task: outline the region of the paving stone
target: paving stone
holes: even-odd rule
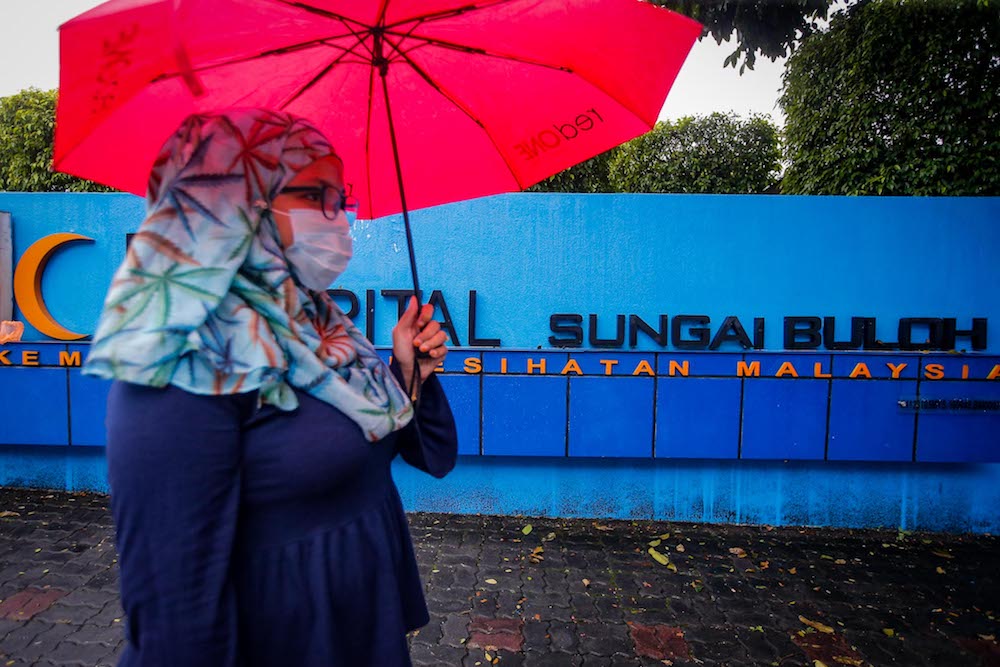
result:
[[[53,623],[66,623],[79,626],[85,623],[99,614],[100,610],[94,607],[83,605],[71,605],[63,604],[58,601],[47,609],[38,614],[37,618]]]
[[[38,633],[32,641],[16,652],[17,658],[32,661],[44,659],[51,659],[51,652],[66,636],[76,631],[76,627],[66,624],[51,624],[43,631]]]
[[[632,646],[629,638],[628,629],[625,623],[615,622],[591,622],[585,623],[581,622],[577,624],[580,640],[580,652],[609,657],[618,654],[628,655],[632,654]]]
[[[543,653],[525,652],[524,667],[580,667],[582,658],[579,656],[558,652],[552,653]]]
[[[109,651],[115,647],[121,641],[121,633],[116,629],[92,625],[78,625],[74,627],[75,631],[65,637],[66,641],[81,644],[101,644],[107,647]]]
[[[456,615],[452,614],[445,617],[442,627],[441,643],[453,647],[463,647],[467,643],[469,636],[469,617],[466,615]]]
[[[660,624],[646,625],[632,622],[628,624],[630,635],[634,646],[635,656],[646,657],[664,661],[688,660],[691,656],[682,628]]]
[[[0,605],[0,617],[12,620],[27,620],[50,607],[53,603],[66,595],[67,591],[54,588],[40,588],[31,586],[5,599]]]

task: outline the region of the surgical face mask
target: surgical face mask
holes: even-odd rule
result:
[[[337,277],[341,275],[346,268],[353,254],[353,248],[346,216],[342,211],[334,220],[327,219],[321,210],[306,208],[290,209],[286,212],[290,219],[293,241],[284,252],[295,275],[304,286],[316,291],[326,290]]]

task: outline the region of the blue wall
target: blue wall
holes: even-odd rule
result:
[[[1000,361],[1000,301],[994,256],[1000,247],[1000,198],[975,199],[523,194],[488,198],[413,213],[422,285],[441,291],[458,343],[441,374],[458,418],[463,458],[457,470],[440,482],[398,465],[396,475],[408,507],[421,510],[663,518],[684,520],[996,531],[1000,448],[1000,381],[988,378]],[[0,366],[1,483],[104,489],[102,412],[106,385],[83,377],[58,357],[87,347],[49,343],[28,325],[25,344],[4,346],[12,366]],[[141,222],[142,201],[127,195],[0,195],[0,209],[13,212],[16,258],[34,241],[50,233],[76,232],[95,238],[94,243],[70,246],[54,255],[42,283],[52,317],[71,330],[92,332],[107,283],[125,252],[125,236]],[[984,349],[972,353],[972,337],[960,335],[955,346],[969,352],[784,350],[783,319],[790,316],[836,317],[836,340],[851,338],[851,317],[877,318],[875,339],[895,342],[900,317],[955,318],[957,329],[970,329],[973,317],[989,319]],[[381,290],[407,289],[409,278],[401,219],[354,222],[356,258],[338,286],[358,297],[360,328],[373,318],[375,343],[386,346],[396,314],[396,297]],[[732,340],[711,351],[677,350],[672,339],[662,347],[645,334],[603,350],[588,344],[589,316],[596,316],[599,338],[614,338],[617,315],[634,314],[655,327],[661,315],[706,315],[712,336],[727,316],[737,316],[752,338],[755,318],[764,320],[763,350],[745,350]],[[581,347],[554,349],[549,317],[556,312],[582,316]],[[498,349],[469,349],[471,290],[476,291],[476,336],[501,341]],[[738,377],[740,363],[760,362],[760,377]],[[39,368],[20,364],[24,351],[39,351]],[[928,328],[916,327],[914,340],[925,338]],[[895,378],[886,366],[906,364]],[[986,401],[981,409],[956,399]],[[798,378],[780,370],[790,361]],[[644,359],[652,371],[634,374]],[[686,360],[689,376],[675,372]],[[566,368],[573,359],[583,375]],[[873,376],[857,375],[861,363]]]

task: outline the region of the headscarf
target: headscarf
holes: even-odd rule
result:
[[[373,442],[408,423],[413,414],[411,402],[368,341],[325,292],[315,292],[299,284],[284,255],[278,231],[268,206],[281,189],[306,165],[335,151],[321,133],[301,118],[269,111],[246,110],[190,116],[164,145],[151,170],[147,197],[147,214],[111,284],[84,370],[85,374],[157,387],[170,384],[196,394],[234,394],[259,389],[260,401],[288,411],[299,405],[292,386],[338,408],[359,425],[366,438]]]

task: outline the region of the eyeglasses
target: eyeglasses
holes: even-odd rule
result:
[[[333,220],[337,218],[341,211],[350,212],[356,212],[358,208],[358,201],[351,193],[352,187],[349,183],[347,190],[340,190],[326,184],[318,186],[301,186],[287,187],[280,191],[280,194],[293,194],[298,195],[309,201],[319,202],[324,216],[328,219]]]

